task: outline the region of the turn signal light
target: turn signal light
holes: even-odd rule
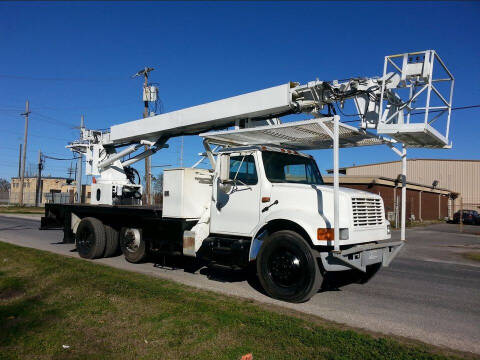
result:
[[[334,240],[334,229],[320,228],[318,228],[317,231],[317,239],[327,241]]]
[[[262,197],[261,202],[262,200],[262,203],[270,202],[271,198],[269,197]]]

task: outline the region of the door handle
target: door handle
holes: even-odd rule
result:
[[[279,203],[278,200],[275,200],[273,203],[267,206],[262,209],[262,213],[268,211],[273,205],[277,205]]]

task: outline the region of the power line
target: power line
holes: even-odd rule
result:
[[[456,107],[452,107],[451,111],[457,110],[461,110],[474,108],[478,108],[480,107],[480,103],[479,105],[475,105]],[[440,109],[438,110],[432,110],[428,112],[430,113],[436,113],[446,111],[449,109]],[[423,114],[426,112],[424,111],[419,111],[421,112],[416,112],[410,114],[413,115]]]
[[[453,110],[459,110],[473,108],[478,108],[480,107],[480,103],[479,105],[474,105],[459,107],[455,107],[451,109]]]
[[[456,107],[452,107],[452,111],[458,110],[462,110],[476,108],[480,108],[480,104],[476,105],[473,105]],[[439,110],[432,110],[428,112],[430,113],[436,113],[446,111],[449,109],[441,109]],[[344,123],[351,123],[358,122],[361,120],[359,119],[356,120],[342,121]],[[412,115],[416,115],[423,114],[426,112],[424,111],[419,111],[421,112],[416,112],[410,114]],[[349,116],[359,116],[362,114],[352,114],[350,115],[346,115]]]
[[[73,129],[76,126],[70,123],[64,122],[55,118],[43,114],[38,112],[39,111],[33,111],[32,113],[35,115],[39,116],[43,119],[36,119],[38,120],[47,122],[51,123],[68,127]]]
[[[0,108],[0,111],[9,112],[16,112],[23,111],[23,109],[17,108]]]
[[[79,158],[80,157],[66,158],[59,158],[53,157],[46,155],[44,155],[45,158],[54,160],[67,161],[75,160]]]
[[[47,136],[41,135],[29,134],[29,137],[35,137],[52,140],[56,140],[65,142],[66,141],[65,138],[60,138]],[[0,130],[3,133],[9,133],[17,136],[21,136],[21,134],[13,131],[7,130]]]
[[[127,106],[131,106],[135,105],[139,103],[139,101],[129,101],[116,104],[109,104],[105,106],[101,105],[96,105],[84,107],[85,106],[79,107],[78,106],[72,107],[63,107],[41,106],[35,106],[36,109],[48,110],[59,111],[74,111],[72,110],[80,111],[93,110],[102,109],[115,108]],[[4,111],[13,112],[23,111],[23,108],[0,108],[0,111]],[[7,105],[0,105],[3,106],[9,106]]]
[[[0,78],[14,79],[19,80],[45,81],[75,81],[98,82],[121,81],[128,80],[128,77],[122,78],[124,77],[112,78],[101,78],[97,77],[93,78],[81,77],[77,78],[59,77],[34,77],[19,75],[12,75],[0,74]]]
[[[64,122],[55,118],[52,117],[38,112],[39,111],[31,111],[31,113],[35,115],[36,119],[35,120],[51,123],[57,125],[61,125],[72,129],[76,128],[76,126],[70,123]],[[0,111],[12,112],[16,112],[21,110],[5,109],[0,109]],[[37,116],[39,117],[41,118],[37,118]]]

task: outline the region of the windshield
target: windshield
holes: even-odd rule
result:
[[[308,184],[323,185],[324,183],[315,161],[313,159],[302,156],[270,151],[263,151],[262,156],[266,175],[269,181],[273,183],[295,183]]]

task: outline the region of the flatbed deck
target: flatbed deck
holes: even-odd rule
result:
[[[45,204],[45,216],[41,218],[40,230],[57,229],[64,229],[64,236],[63,243],[74,243],[74,235],[72,231],[72,213],[79,218],[88,217],[93,217],[98,218],[107,223],[114,223],[123,226],[129,226],[143,224],[148,224],[157,226],[160,223],[165,224],[174,224],[181,227],[187,227],[192,222],[187,220],[178,218],[164,218],[162,215],[162,208],[158,206],[132,205],[102,205],[80,204]]]

